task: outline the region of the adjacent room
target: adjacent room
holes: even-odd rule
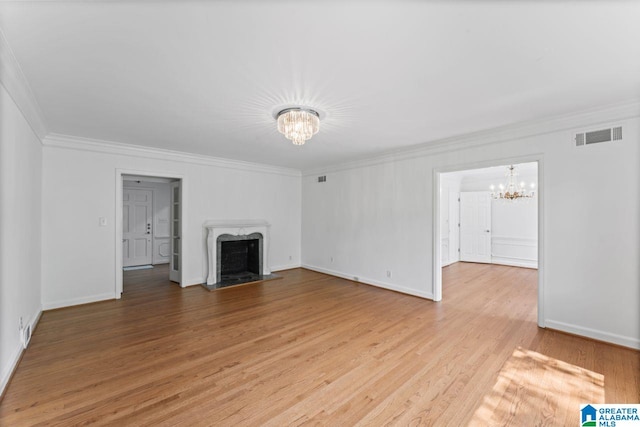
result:
[[[599,406],[640,404],[640,47],[640,3],[627,1],[327,1],[34,1],[0,0],[0,425],[484,425],[575,425],[592,422]]]

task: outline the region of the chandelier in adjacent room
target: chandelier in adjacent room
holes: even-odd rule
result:
[[[535,194],[534,190],[535,186],[535,182],[530,184],[530,190],[527,190],[525,182],[523,181],[519,183],[517,179],[518,175],[513,165],[507,166],[507,171],[505,175],[507,179],[505,184],[500,184],[497,191],[494,185],[490,186],[492,198],[500,200],[516,201],[517,200],[533,198]]]
[[[302,145],[319,131],[319,114],[315,111],[310,109],[294,107],[296,108],[288,108],[281,111],[277,114],[277,119],[278,131],[283,134],[286,138],[290,140],[296,145]]]

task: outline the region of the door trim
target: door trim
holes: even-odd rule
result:
[[[187,196],[186,198],[187,179],[183,174],[168,172],[116,168],[115,173],[115,233],[114,237],[115,245],[115,274],[114,293],[115,299],[120,299],[123,290],[122,243],[123,227],[122,220],[123,200],[123,175],[134,175],[175,179],[180,180],[182,189],[180,212],[182,219],[180,226],[180,234],[184,242],[186,226],[188,221],[183,213],[187,212]],[[180,286],[185,288],[183,269],[181,269],[181,275]],[[185,255],[187,255],[186,245],[182,243],[182,251],[183,259],[186,259]]]
[[[432,215],[432,289],[433,301],[442,301],[442,268],[440,264],[441,248],[440,241],[441,237],[440,222],[440,175],[444,173],[498,166],[521,163],[538,162],[538,185],[537,189],[538,205],[538,280],[537,323],[539,327],[545,328],[544,303],[545,253],[544,224],[544,200],[545,196],[544,185],[544,154],[534,154],[533,155],[503,158],[484,161],[466,163],[450,166],[433,168],[432,204],[433,208]]]

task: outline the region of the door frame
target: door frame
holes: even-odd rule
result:
[[[433,267],[432,288],[433,301],[442,301],[442,269],[440,259],[441,254],[440,205],[440,175],[445,173],[522,163],[536,162],[538,166],[538,185],[537,189],[538,205],[538,287],[537,310],[537,323],[540,328],[545,328],[544,304],[545,251],[544,228],[544,154],[536,154],[532,155],[502,158],[484,161],[472,162],[443,167],[433,168],[433,184],[432,193],[433,197],[432,226],[433,237],[432,244],[432,263]]]
[[[185,195],[186,194],[187,180],[183,174],[168,172],[128,169],[123,169],[117,168],[115,172],[115,234],[114,238],[115,244],[115,282],[114,287],[115,299],[120,299],[123,291],[123,277],[122,242],[123,228],[122,217],[123,203],[122,199],[123,195],[123,175],[133,175],[174,179],[181,181],[181,194],[180,215],[182,219],[180,226],[180,235],[182,238],[185,234],[187,221],[185,217],[185,212],[187,212],[187,201]],[[185,288],[183,269],[180,269],[180,286]],[[182,260],[186,259],[186,246],[183,242],[181,246],[182,254]]]

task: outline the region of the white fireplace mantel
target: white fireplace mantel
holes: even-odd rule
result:
[[[207,230],[208,268],[207,285],[212,285],[216,284],[217,266],[217,240],[220,235],[227,234],[237,236],[247,235],[253,233],[261,233],[263,237],[263,247],[262,274],[267,275],[271,274],[268,260],[269,244],[270,240],[269,236],[270,224],[264,220],[212,220],[204,222],[204,226]]]

